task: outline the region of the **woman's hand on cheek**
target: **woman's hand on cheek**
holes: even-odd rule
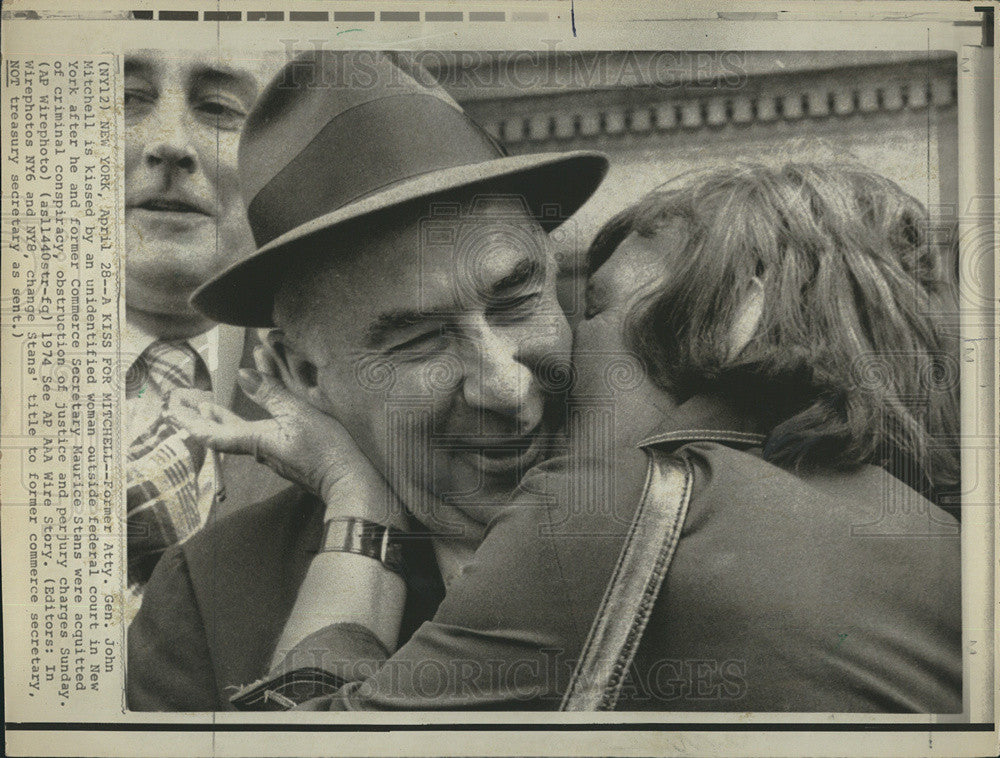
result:
[[[210,448],[226,453],[252,455],[283,477],[323,499],[329,505],[350,500],[362,504],[377,501],[381,511],[385,501],[383,479],[340,422],[295,396],[285,385],[281,378],[250,369],[241,369],[238,382],[248,396],[268,411],[273,418],[256,421],[248,421],[206,399],[203,393],[173,392],[166,412],[177,423],[185,427],[193,437]],[[373,517],[368,511],[345,514],[361,517]],[[394,514],[379,514],[379,520],[394,520]]]

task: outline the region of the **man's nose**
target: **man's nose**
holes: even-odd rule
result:
[[[199,169],[197,151],[190,135],[190,126],[187,122],[185,109],[182,104],[161,101],[150,127],[148,138],[144,146],[143,159],[147,166],[151,168],[161,167],[168,170],[176,169],[182,172],[193,173]]]
[[[505,416],[516,422],[520,432],[526,432],[540,420],[540,407],[539,394],[532,371],[520,360],[518,345],[516,341],[498,334],[491,329],[485,334],[481,334],[466,359],[465,374],[463,385],[464,399],[471,407]]]
[[[151,168],[156,168],[162,166],[167,169],[175,168],[180,171],[192,174],[197,170],[198,165],[196,152],[190,143],[176,140],[170,141],[162,140],[149,144],[145,152],[145,163]]]

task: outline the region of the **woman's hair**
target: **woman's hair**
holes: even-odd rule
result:
[[[748,164],[687,174],[663,186],[611,220],[597,236],[589,251],[591,271],[601,264],[630,233],[651,237],[668,226],[679,231],[680,246],[665,252],[666,284],[639,303],[627,322],[627,340],[648,368],[653,381],[679,399],[698,393],[722,393],[770,428],[763,457],[786,468],[849,468],[866,463],[878,464],[932,498],[958,481],[957,341],[942,330],[942,315],[954,311],[954,281],[939,247],[930,239],[926,209],[894,183],[864,168],[791,162],[779,168]],[[763,314],[751,340],[737,355],[729,355],[730,332],[756,276],[763,288]]]

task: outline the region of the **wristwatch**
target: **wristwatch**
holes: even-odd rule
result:
[[[400,576],[404,576],[401,539],[405,536],[401,531],[378,523],[355,517],[326,519],[322,536],[316,552],[342,552],[362,555],[379,561],[387,568]]]

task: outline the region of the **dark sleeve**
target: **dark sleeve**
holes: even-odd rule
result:
[[[643,708],[706,711],[920,712],[951,713],[960,711],[962,692],[960,550],[957,534],[936,536],[900,531],[899,524],[927,522],[927,508],[934,507],[880,470],[870,467],[859,472],[800,478],[749,455],[706,442],[688,447],[699,481],[677,551],[639,653],[633,704]],[[886,501],[907,505],[907,517],[893,528],[879,519]]]
[[[324,651],[333,665],[323,667],[343,678],[335,693],[304,705],[306,709],[357,710],[557,709],[612,571],[644,481],[647,460],[644,453],[634,449],[603,459],[557,458],[533,470],[524,479],[511,506],[492,522],[486,537],[462,576],[451,585],[434,618],[421,626],[404,646],[382,663],[360,653],[357,641],[331,633]],[[371,673],[359,671],[350,676],[351,658],[359,655]]]
[[[211,711],[222,709],[215,688],[212,665],[203,623],[194,595],[184,553],[178,546],[164,554],[147,585],[140,610],[129,628],[126,680],[127,708],[138,711]]]

